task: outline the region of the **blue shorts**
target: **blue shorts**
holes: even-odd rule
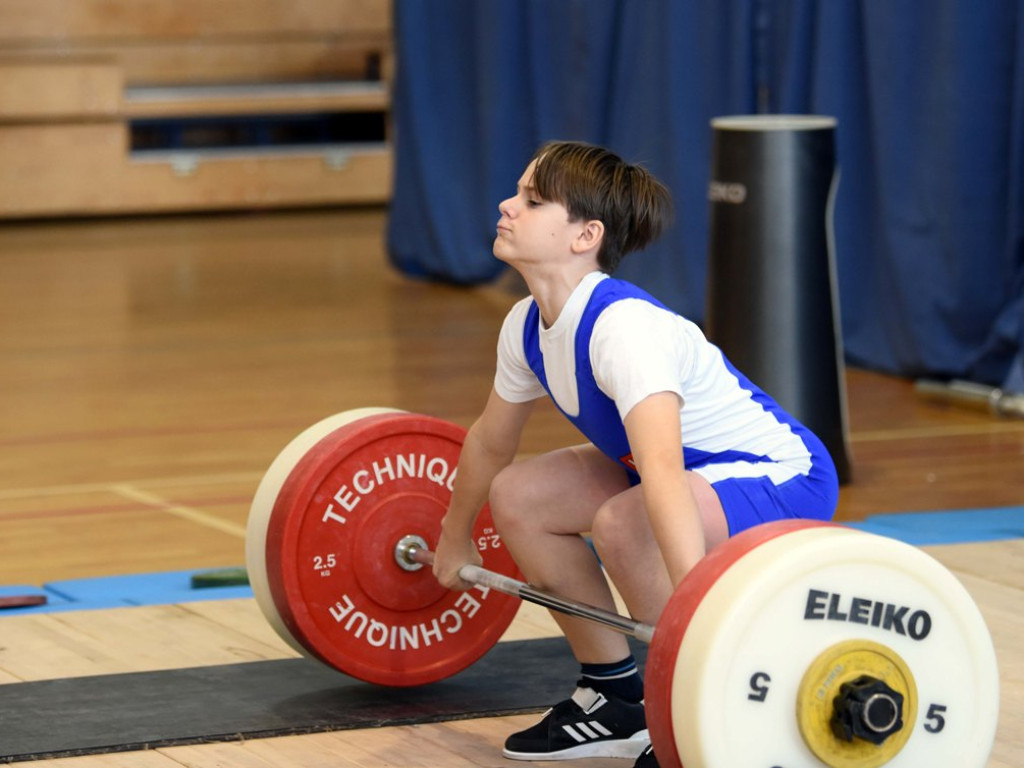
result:
[[[816,436],[806,432],[804,439],[811,453],[811,466],[807,475],[798,475],[778,485],[766,476],[727,477],[711,483],[719,498],[726,518],[730,537],[762,523],[785,519],[813,519],[827,521],[832,519],[838,502],[839,486],[836,468],[826,448]],[[628,472],[630,483],[635,486],[641,480],[635,472]]]
[[[800,475],[777,486],[765,477],[727,478],[711,484],[721,502],[729,528],[729,535],[733,536],[759,524],[776,520],[794,518],[816,519],[826,521],[833,517],[838,499],[838,482],[833,469],[813,466],[808,476]]]

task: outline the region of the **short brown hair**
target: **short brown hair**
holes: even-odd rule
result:
[[[570,220],[597,219],[605,225],[605,235],[598,257],[598,266],[606,273],[614,272],[627,252],[641,249],[659,237],[671,214],[671,195],[665,186],[646,169],[637,164],[629,164],[608,149],[580,142],[555,141],[544,144],[533,157],[536,163],[532,184],[541,199],[560,203],[566,207]]]

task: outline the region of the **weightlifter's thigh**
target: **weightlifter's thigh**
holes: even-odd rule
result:
[[[501,471],[492,483],[489,499],[492,513],[500,530],[523,529],[560,534],[580,533],[590,531],[597,510],[609,499],[630,487],[625,471],[591,444],[582,444],[557,450],[513,463]]]

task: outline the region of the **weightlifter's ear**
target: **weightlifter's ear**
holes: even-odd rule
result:
[[[573,241],[572,246],[573,252],[577,254],[583,254],[592,251],[597,251],[601,246],[605,232],[604,224],[599,220],[593,219],[583,222],[581,231]]]

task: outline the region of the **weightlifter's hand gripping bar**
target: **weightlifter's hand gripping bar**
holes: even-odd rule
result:
[[[465,581],[501,592],[564,614],[589,620],[603,625],[644,642],[651,643],[655,627],[597,607],[567,599],[538,589],[524,582],[468,563],[460,568],[459,577]],[[435,554],[417,541],[402,540],[396,548],[396,558],[403,567],[415,564],[422,566],[432,566]]]

